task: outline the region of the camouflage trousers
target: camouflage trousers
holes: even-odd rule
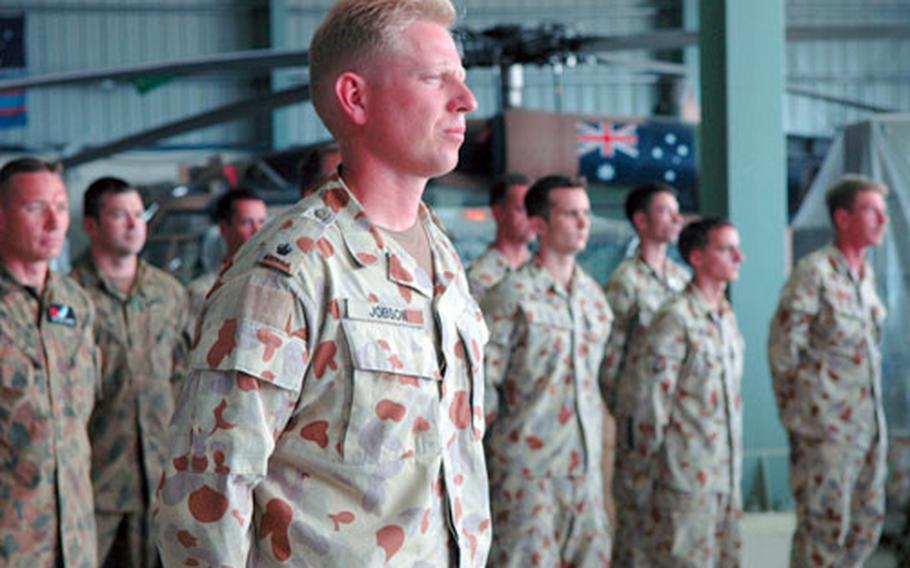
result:
[[[791,567],[826,567],[837,568],[860,567],[876,548],[884,521],[885,505],[886,443],[878,441],[864,447],[803,441],[791,436],[790,483],[796,504],[797,526],[791,551]]]
[[[613,541],[612,560],[612,568],[645,568],[649,565],[645,553],[652,528],[648,520],[648,505],[650,481],[647,477],[647,471],[639,456],[633,451],[623,448],[617,442],[612,488],[616,514],[616,523]]]
[[[602,478],[599,473],[581,478],[532,478],[513,473],[500,475],[490,471],[490,497],[493,522],[492,544],[488,565],[500,568],[515,568],[565,566],[576,568],[610,567],[611,544],[608,519],[604,508]]]
[[[741,566],[742,539],[741,530],[742,509],[738,492],[728,493],[696,493],[682,492],[658,485],[654,487],[651,497],[650,514],[653,533],[650,539],[647,565],[659,568],[732,568]]]
[[[154,540],[149,530],[149,520],[147,512],[110,512],[96,511],[95,515],[98,541],[98,566],[105,568],[157,568],[160,564]]]

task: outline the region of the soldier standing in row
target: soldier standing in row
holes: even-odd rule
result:
[[[557,566],[604,566],[610,563],[610,536],[604,503],[601,464],[602,409],[598,388],[598,375],[613,316],[600,287],[574,260],[586,245],[590,228],[590,202],[584,185],[561,176],[547,176],[535,182],[525,199],[528,214],[539,240],[540,253],[487,294],[484,306],[492,336],[486,348],[488,433],[485,442],[489,469],[494,538],[490,564],[498,567]]]
[[[467,270],[467,275],[472,294],[478,302],[482,303],[485,294],[501,281],[511,272],[525,263],[529,256],[528,245],[535,237],[529,223],[524,201],[531,182],[525,175],[517,173],[504,174],[497,179],[490,191],[490,208],[496,224],[496,238],[483,254],[475,260]]]
[[[51,272],[47,262],[60,254],[69,223],[68,200],[65,185],[53,166],[29,157],[8,162],[0,171],[0,565],[11,568],[57,567],[88,568],[96,566],[96,536],[90,473],[91,453],[87,427],[98,387],[98,357],[92,330],[96,312],[88,295],[71,278]]]
[[[742,456],[742,402],[740,393],[744,346],[732,308],[724,296],[728,283],[737,279],[742,258],[737,230],[727,221],[711,218],[691,223],[684,228],[679,239],[680,253],[695,273],[685,291],[667,301],[655,315],[641,346],[639,365],[644,404],[636,407],[633,416],[634,445],[644,458],[651,460],[650,515],[653,533],[649,550],[649,564],[658,568],[739,567],[742,543],[740,529],[742,512],[739,491]]]
[[[782,423],[788,432],[790,448],[790,482],[796,503],[797,523],[791,554],[791,566],[859,567],[875,549],[884,522],[887,437],[882,400],[880,341],[885,310],[877,294],[874,273],[865,259],[866,250],[882,242],[888,222],[885,201],[888,189],[878,181],[850,175],[834,186],[825,196],[835,235],[833,243],[803,258],[794,269],[782,292],[769,334],[768,353],[774,388]]]
[[[682,267],[667,257],[667,247],[676,241],[681,227],[676,191],[666,184],[656,183],[635,188],[628,195],[625,204],[626,215],[639,236],[639,245],[635,255],[621,262],[606,284],[606,296],[614,315],[614,319],[602,369],[601,388],[609,409],[617,424],[616,451],[612,486],[616,509],[616,525],[613,552],[613,565],[621,567],[643,567],[647,565],[644,557],[646,545],[644,534],[649,530],[645,507],[648,498],[644,489],[650,481],[647,466],[639,457],[632,444],[634,438],[631,423],[634,408],[643,402],[635,399],[635,394],[640,392],[634,353],[654,315],[664,301],[682,291],[688,280],[688,274]]]
[[[309,53],[311,88],[315,108],[340,145],[341,172],[262,230],[242,248],[210,293],[171,431],[171,458],[158,493],[158,544],[167,565],[419,566],[477,568],[486,564],[491,532],[484,448],[482,347],[488,335],[479,308],[470,295],[462,263],[435,216],[420,202],[428,180],[454,169],[465,134],[466,114],[477,107],[449,29],[456,14],[449,0],[339,0],[314,35]]]
[[[186,285],[189,301],[189,317],[187,325],[187,336],[192,339],[195,334],[197,321],[201,313],[205,298],[223,268],[229,264],[239,248],[254,235],[265,223],[268,213],[266,204],[256,192],[245,188],[236,188],[228,191],[218,199],[213,216],[226,247],[226,253],[222,263],[222,267],[199,276]]]
[[[138,256],[146,241],[145,209],[138,191],[122,179],[104,176],[90,184],[84,195],[84,227],[90,239],[90,251],[74,265],[73,276],[91,296],[97,311],[94,327],[96,340],[102,355],[102,379],[99,398],[89,425],[92,448],[92,473],[98,541],[99,566],[152,567],[158,565],[158,557],[150,531],[149,510],[153,491],[160,479],[166,457],[164,435],[173,411],[173,384],[182,377],[188,347],[182,333],[187,316],[186,290],[172,276],[152,266]]]

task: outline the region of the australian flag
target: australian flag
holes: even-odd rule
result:
[[[0,79],[9,79],[24,76],[26,63],[25,58],[24,40],[25,18],[22,14],[11,16],[0,16]],[[8,128],[25,126],[27,120],[26,109],[26,97],[24,89],[13,91],[0,91],[0,128]]]
[[[654,121],[642,122],[621,122],[602,120],[598,121],[580,121],[576,123],[576,141],[579,160],[579,173],[590,181],[610,185],[631,186],[658,181],[665,182],[680,191],[680,205],[688,210],[695,206],[696,178],[693,127],[684,124]]]

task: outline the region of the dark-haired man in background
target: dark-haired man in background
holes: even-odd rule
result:
[[[489,200],[491,212],[496,224],[496,236],[494,241],[481,256],[476,259],[467,270],[467,275],[472,294],[478,302],[482,302],[485,294],[514,270],[526,262],[529,256],[528,245],[535,238],[529,222],[524,203],[524,198],[530,186],[530,179],[522,173],[509,173],[498,178],[490,190]]]
[[[880,341],[886,311],[876,291],[874,272],[865,260],[866,250],[882,243],[888,223],[885,199],[889,189],[878,181],[858,176],[846,176],[827,192],[826,200],[834,232],[834,242],[805,257],[797,264],[782,291],[769,334],[768,355],[780,418],[788,433],[790,449],[790,482],[796,503],[797,525],[791,550],[791,567],[816,566],[859,567],[875,549],[884,523],[887,438],[882,397]]]
[[[647,501],[643,487],[649,482],[646,464],[642,462],[632,446],[631,417],[634,407],[642,403],[635,398],[638,380],[634,358],[636,348],[656,312],[665,300],[682,291],[690,277],[685,270],[667,256],[667,247],[676,241],[682,226],[675,189],[662,182],[635,187],[627,196],[625,204],[626,215],[639,237],[638,249],[633,257],[623,260],[610,277],[605,287],[607,298],[614,315],[614,319],[602,369],[601,388],[609,409],[616,422],[617,431],[612,486],[616,509],[616,528],[613,551],[613,564],[623,567],[644,567],[645,532],[649,530],[644,506]]]
[[[499,567],[556,566],[607,566],[611,560],[609,525],[603,501],[602,452],[602,408],[598,387],[598,374],[613,317],[600,286],[576,264],[576,256],[586,248],[590,227],[590,203],[584,183],[561,176],[547,176],[535,182],[524,199],[528,215],[539,241],[539,253],[488,293],[483,306],[492,335],[486,349],[487,386],[485,402],[489,429],[485,441],[490,480],[494,536],[490,564]]]
[[[87,429],[98,386],[98,359],[93,331],[95,310],[87,293],[71,278],[51,272],[47,262],[59,255],[69,223],[68,200],[65,185],[54,166],[32,158],[21,158],[7,163],[0,170],[0,565],[10,568],[31,568],[39,566],[89,568],[97,565],[95,523],[90,472],[91,452]]]
[[[97,310],[94,331],[102,356],[102,378],[99,398],[89,424],[89,433],[92,444],[92,473],[100,566],[152,567],[158,565],[157,552],[150,534],[149,507],[153,491],[160,479],[165,459],[164,435],[173,411],[172,385],[183,374],[187,347],[183,334],[187,313],[186,292],[175,278],[149,264],[138,256],[146,241],[145,209],[137,189],[120,178],[103,177],[90,184],[84,195],[84,227],[90,239],[90,251],[74,265],[73,276],[91,296]]]
[[[709,218],[689,223],[679,235],[680,253],[695,273],[685,291],[663,303],[646,332],[638,360],[642,404],[635,406],[632,415],[634,448],[644,459],[651,460],[652,486],[649,490],[651,530],[648,565],[660,568],[739,567],[742,543],[739,524],[742,514],[739,492],[742,456],[742,405],[740,384],[742,379],[744,344],[731,306],[724,296],[729,283],[737,279],[742,257],[737,229],[725,219]]]
[[[187,286],[189,302],[189,317],[187,325],[187,334],[191,339],[195,333],[196,323],[199,317],[206,296],[224,267],[229,265],[237,250],[254,235],[266,222],[268,213],[267,206],[262,198],[253,190],[245,188],[235,188],[222,195],[217,201],[213,215],[226,246],[226,252],[221,268],[203,274],[191,281]]]

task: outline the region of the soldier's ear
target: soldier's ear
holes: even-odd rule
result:
[[[639,210],[632,214],[632,223],[637,232],[640,234],[643,232],[647,224],[647,213],[643,210]]]
[[[93,241],[98,238],[99,233],[98,220],[95,219],[89,216],[84,216],[83,221],[83,226],[87,235]]]
[[[529,223],[534,233],[539,237],[541,237],[545,235],[548,227],[547,222],[543,217],[534,215],[528,218]]]
[[[834,225],[835,232],[839,233],[845,230],[849,224],[850,213],[847,209],[839,208],[834,211],[832,220]]]
[[[341,74],[335,81],[335,93],[340,112],[356,125],[364,125],[368,116],[367,98],[368,82],[362,75],[349,71]]]

